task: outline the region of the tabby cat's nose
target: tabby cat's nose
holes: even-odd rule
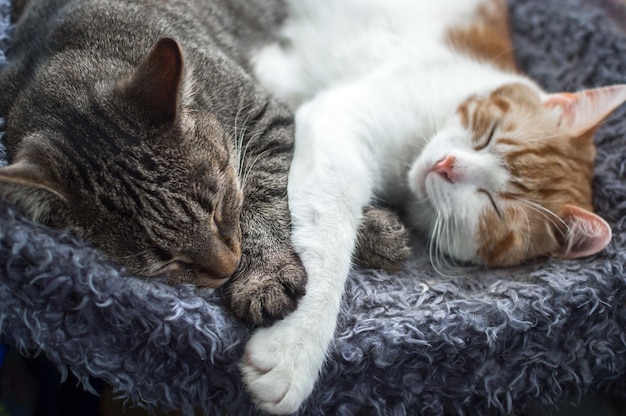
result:
[[[231,276],[236,270],[239,264],[241,257],[241,245],[238,243],[235,243],[224,249],[222,254],[218,255],[218,260],[214,266],[213,271],[214,275],[218,278],[226,278]]]
[[[235,272],[239,264],[241,257],[241,248],[239,243],[222,247],[213,253],[206,253],[189,259],[189,265],[191,272],[189,278],[184,281],[203,287],[216,288],[222,286]]]
[[[235,272],[240,263],[242,252],[240,239],[225,241],[217,238],[209,247],[187,251],[180,256],[181,263],[197,273],[197,281],[191,282],[201,286],[218,287],[225,283]]]
[[[224,245],[217,250],[199,255],[192,259],[192,264],[197,268],[201,270],[212,278],[217,280],[226,279],[233,275],[239,264],[241,257],[241,249],[240,244],[236,244]]]

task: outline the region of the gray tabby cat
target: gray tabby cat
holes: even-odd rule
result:
[[[56,228],[63,228],[93,243],[116,262],[138,276],[166,276],[170,284],[186,283],[217,288],[233,275],[223,294],[236,316],[249,322],[265,325],[293,310],[304,291],[306,275],[289,242],[290,222],[286,194],[287,172],[293,149],[293,114],[258,87],[248,74],[247,55],[250,48],[268,40],[270,29],[279,25],[284,8],[279,0],[132,0],[16,0],[13,17],[17,25],[7,67],[0,76],[0,114],[6,116],[6,137],[11,165],[0,170],[0,196],[17,205],[33,219]],[[408,255],[405,230],[393,215],[380,209],[368,209],[363,227],[361,264],[392,269]]]

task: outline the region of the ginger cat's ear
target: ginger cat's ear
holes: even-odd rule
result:
[[[580,135],[598,126],[609,114],[626,101],[626,84],[585,90],[576,93],[558,93],[546,95],[543,100],[543,107],[554,112],[558,125],[563,126],[570,130],[573,135]]]
[[[58,206],[59,203],[65,201],[66,197],[60,187],[50,178],[45,173],[42,168],[32,163],[23,160],[13,164],[0,168],[0,196],[19,207],[22,210],[31,218],[36,221],[44,221],[49,218],[54,206]]]
[[[178,42],[170,38],[161,38],[152,48],[146,57],[142,60],[129,79],[123,81],[121,87],[123,96],[145,117],[152,122],[160,124],[168,124],[174,122],[177,116],[179,109],[184,70],[183,54]]]
[[[565,205],[562,210],[560,216],[563,221],[569,228],[559,249],[552,254],[557,257],[572,259],[592,255],[600,251],[606,247],[611,240],[612,232],[610,227],[607,222],[595,214],[584,209],[573,205]]]

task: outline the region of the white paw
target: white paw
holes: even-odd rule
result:
[[[240,365],[243,375],[244,381],[256,404],[265,411],[274,414],[288,414],[296,412],[313,390],[317,377],[324,362],[326,350],[328,343],[320,340],[313,332],[294,327],[293,323],[289,324],[289,316],[284,320],[278,322],[271,327],[257,330],[248,342],[245,355],[243,361]]]

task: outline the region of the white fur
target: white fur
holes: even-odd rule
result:
[[[460,220],[455,232],[461,239],[445,238],[440,242],[446,252],[462,260],[472,260],[476,256],[473,242],[478,214],[490,203],[486,197],[476,193],[477,184],[495,191],[507,181],[507,174],[496,154],[472,151],[469,132],[464,130],[454,112],[468,95],[485,93],[509,82],[533,83],[522,77],[503,73],[488,65],[474,62],[449,50],[442,41],[445,28],[469,17],[479,0],[441,0],[432,2],[408,0],[290,0],[291,15],[282,29],[283,41],[260,51],[255,60],[256,75],[267,87],[296,108],[296,148],[289,176],[288,193],[293,225],[292,241],[308,273],[307,290],[296,311],[271,327],[258,330],[249,341],[242,369],[246,383],[257,404],[267,412],[283,414],[296,411],[313,389],[334,333],[344,285],[351,266],[351,257],[363,206],[376,198],[417,207],[412,219],[427,232],[432,232],[436,212],[445,216],[447,207],[454,207]],[[449,183],[428,171],[436,162],[450,153],[458,159],[464,182],[451,192]]]

